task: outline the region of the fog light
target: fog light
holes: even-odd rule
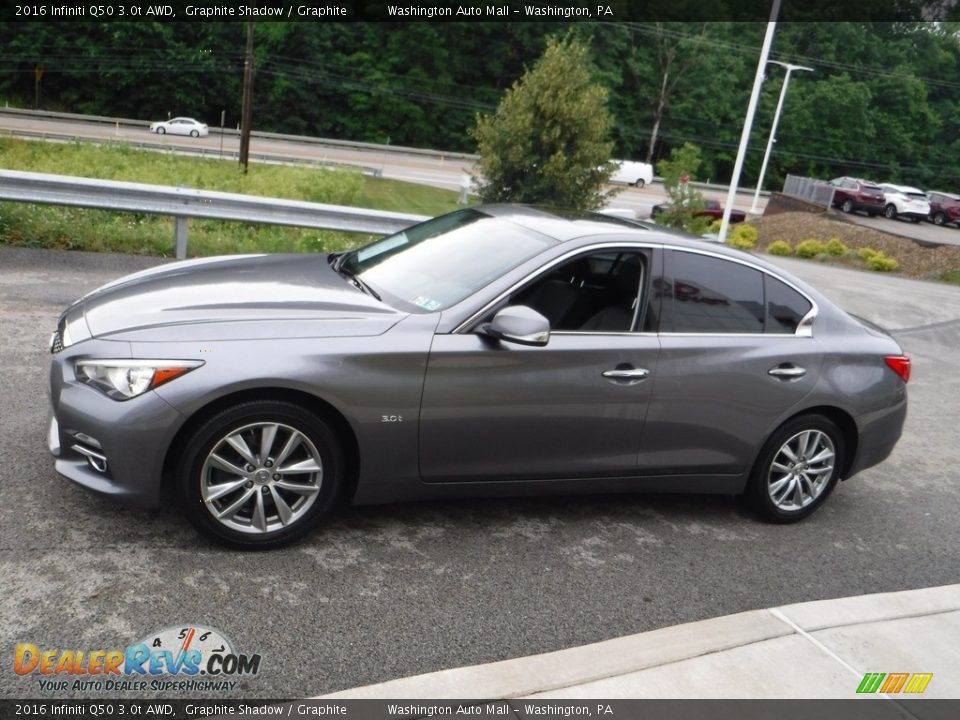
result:
[[[74,444],[70,448],[86,458],[88,463],[91,468],[100,473],[106,473],[108,464],[106,456],[101,453],[79,444]]]

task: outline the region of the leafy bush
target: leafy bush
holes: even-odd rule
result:
[[[798,244],[796,248],[796,256],[806,259],[810,259],[824,253],[826,249],[823,243],[814,239],[808,239]]]
[[[746,223],[740,223],[733,226],[733,236],[738,238],[745,242],[749,242],[751,247],[755,247],[758,237],[758,232],[756,228]]]
[[[849,249],[842,241],[837,238],[833,238],[828,241],[825,247],[827,253],[832,256],[837,257],[845,256],[849,251]]]
[[[793,250],[787,242],[783,240],[777,240],[769,245],[766,251],[770,254],[780,256],[789,256],[793,254]]]
[[[877,255],[882,253],[869,247],[864,247],[859,250],[857,254],[860,258],[866,262]]]
[[[897,260],[888,256],[882,252],[878,252],[874,255],[865,261],[869,270],[880,272],[894,272],[899,268],[899,264]]]

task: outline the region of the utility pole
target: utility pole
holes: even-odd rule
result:
[[[253,21],[248,21],[244,65],[244,75],[239,160],[243,173],[247,173],[248,168],[252,113],[253,83],[254,77],[253,54],[254,26]]]
[[[767,146],[757,182],[750,213],[755,215],[758,211],[757,205],[773,145],[780,116],[789,84],[791,72],[798,71],[814,72],[813,68],[771,60],[767,63],[775,64],[785,68],[786,72],[771,128]]]

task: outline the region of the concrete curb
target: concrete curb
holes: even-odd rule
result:
[[[322,697],[341,699],[494,699],[538,696],[555,697],[631,697],[643,671],[673,666],[708,656],[711,665],[727,666],[739,662],[741,666],[732,668],[733,675],[761,675],[768,668],[744,666],[743,659],[755,662],[769,652],[801,651],[821,666],[823,675],[841,676],[828,688],[821,684],[825,695],[855,697],[857,669],[813,636],[816,631],[850,628],[876,631],[877,624],[931,617],[952,618],[960,609],[960,584],[942,587],[818,601],[747,612],[665,628],[555,652],[425,674],[352,689]],[[690,686],[687,682],[664,688],[662,676],[654,689],[657,696],[685,697]],[[739,690],[743,697],[751,696],[748,685]],[[690,675],[688,666],[677,673],[677,677]],[[761,694],[769,697],[770,685]],[[895,667],[886,670],[912,669]],[[927,671],[926,667],[911,670]]]

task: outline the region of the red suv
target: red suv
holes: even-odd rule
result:
[[[861,211],[872,217],[883,212],[885,204],[885,198],[882,190],[876,183],[856,178],[842,177],[831,180],[829,184],[835,187],[832,206],[840,208],[845,213]]]
[[[950,223],[956,223],[960,228],[960,198],[956,195],[940,192],[931,191],[927,193],[930,203],[930,213],[929,218],[935,225],[944,225]]]

